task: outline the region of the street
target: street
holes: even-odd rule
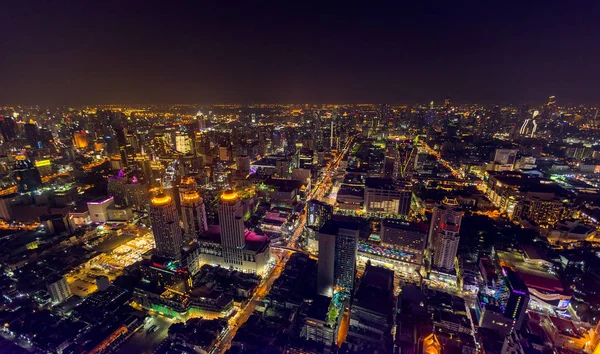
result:
[[[247,305],[236,314],[233,318],[229,320],[230,328],[226,335],[216,345],[211,351],[211,353],[223,353],[231,347],[231,342],[237,331],[248,319],[253,312],[256,306],[261,302],[263,297],[267,295],[273,283],[279,276],[285,267],[288,258],[292,251],[285,251],[285,256],[278,257],[277,263],[271,272],[257,289],[254,295]],[[315,199],[322,200],[324,196],[326,181],[331,181],[331,177],[337,169],[341,160],[348,150],[353,140],[352,137],[347,140],[343,150],[338,153],[333,161],[329,163],[322,178],[315,185],[308,195],[308,199]],[[286,247],[293,249],[297,247],[297,242],[303,231],[306,220],[306,213],[303,213],[298,223],[287,243]]]

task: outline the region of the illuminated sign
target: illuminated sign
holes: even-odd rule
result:
[[[52,162],[48,159],[44,159],[46,160],[39,160],[34,163],[35,167],[40,167],[49,166],[51,163]]]

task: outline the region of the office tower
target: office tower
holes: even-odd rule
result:
[[[114,197],[115,204],[119,206],[126,206],[125,187],[126,182],[127,184],[127,178],[123,170],[119,170],[119,172],[115,175],[108,177],[107,192],[109,196]]]
[[[250,173],[250,159],[248,155],[241,155],[237,157],[237,168],[238,172],[244,175],[246,175]]]
[[[184,236],[193,239],[197,238],[202,233],[208,229],[205,206],[203,200],[196,191],[187,191],[183,193],[181,200],[181,215],[183,223]]]
[[[319,294],[331,297],[334,291],[343,291],[351,293],[354,286],[355,268],[357,253],[357,243],[359,235],[359,226],[357,223],[336,221],[330,220],[323,225],[319,232],[319,247],[318,276],[317,289]]]
[[[146,210],[148,206],[150,194],[149,196],[148,184],[141,183],[134,175],[124,186],[125,206],[131,207],[135,210]]]
[[[383,177],[386,178],[394,178],[396,174],[394,172],[394,168],[396,164],[395,162],[395,158],[393,157],[386,156],[384,160],[383,173]]]
[[[528,287],[526,285],[517,273],[508,268],[502,268],[506,288],[508,293],[506,298],[506,302],[504,308],[504,316],[512,320],[513,322],[513,326],[516,330],[520,330],[523,323],[530,298]]]
[[[179,227],[179,219],[176,207],[174,201],[162,192],[151,200],[150,213],[150,217],[157,253],[161,255],[178,259],[181,257],[181,252],[182,240],[181,231]]]
[[[46,283],[47,289],[51,296],[52,302],[56,304],[60,303],[66,300],[72,296],[71,290],[70,289],[65,278],[66,277],[56,275],[56,276],[50,278]]]
[[[175,149],[179,152],[183,154],[187,154],[191,152],[192,150],[192,140],[186,132],[177,131],[175,135]]]
[[[328,221],[332,218],[333,214],[333,206],[323,202],[314,199],[307,201],[307,216],[306,225],[309,227],[315,227],[320,228]]]
[[[394,322],[395,305],[394,300],[394,272],[390,269],[373,266],[367,263],[366,269],[354,298],[351,306],[349,327],[346,342],[350,352],[369,353],[377,352],[382,353],[392,352],[393,341],[392,334],[392,329]]]
[[[37,124],[34,121],[30,120],[29,122],[24,125],[25,134],[28,144],[33,148],[37,148],[39,147],[38,142],[39,144],[38,128]]]
[[[221,195],[218,210],[219,223],[221,236],[221,244],[223,252],[223,257],[226,264],[242,266],[242,250],[245,244],[244,230],[243,210],[241,202],[238,196],[234,191],[228,190]]]
[[[87,137],[86,133],[83,131],[79,131],[81,132],[76,132],[75,131],[73,140],[74,146],[80,149],[84,149],[87,148],[88,144]]]
[[[331,119],[330,128],[330,148],[333,149],[334,149],[334,125],[333,118]]]
[[[540,115],[538,110],[534,111],[531,118],[529,118],[525,119],[520,129],[519,133],[522,135],[526,136],[533,137],[537,129],[537,122],[536,118]]]
[[[208,127],[207,121],[207,117],[199,110],[196,115],[196,119],[198,123],[198,129],[199,131],[203,131],[207,129]]]
[[[3,138],[5,142],[10,141],[11,141],[16,138],[17,134],[16,133],[16,128],[17,126],[15,121],[14,118],[10,117],[4,117],[0,122],[0,128],[2,135]]]
[[[330,319],[330,311],[332,299],[329,297],[321,295],[316,295],[308,308],[302,329],[300,335],[307,340],[322,344],[327,348],[336,343],[338,331],[338,322]]]
[[[17,161],[14,167],[14,174],[18,188],[20,192],[30,192],[35,190],[42,185],[42,182],[40,174],[38,170],[32,163],[30,160],[26,159],[24,155],[20,155],[23,157]]]
[[[364,197],[365,208],[368,213],[374,213],[390,215],[397,215],[408,216],[412,198],[412,183],[405,181],[395,181],[389,178],[367,178],[365,182]]]
[[[460,226],[464,212],[462,210],[455,199],[450,199],[446,198],[441,205],[435,207],[433,213],[429,231],[429,235],[430,249],[433,254],[433,267],[444,270],[450,270],[454,269],[454,263],[458,247]]]

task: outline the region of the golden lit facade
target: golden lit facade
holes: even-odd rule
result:
[[[196,191],[187,191],[183,193],[181,200],[181,215],[183,224],[184,236],[189,239],[193,240],[208,229],[205,205],[202,198],[200,196]]]
[[[221,196],[221,201],[219,205],[218,211],[221,239],[221,243],[223,250],[223,256],[225,263],[240,266],[242,265],[242,249],[245,244],[244,231],[243,208],[236,192],[230,191],[226,191]]]
[[[183,241],[179,224],[179,218],[174,201],[168,196],[162,193],[151,199],[150,213],[150,217],[157,253],[161,255],[178,259],[181,257],[181,248]]]

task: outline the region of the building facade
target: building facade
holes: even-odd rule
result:
[[[441,205],[435,207],[433,213],[429,231],[430,250],[433,255],[432,262],[433,267],[443,270],[450,270],[454,269],[454,264],[458,247],[460,226],[464,212],[458,205],[458,202],[454,199],[450,199],[446,198]]]
[[[177,259],[181,258],[181,247],[183,243],[181,232],[179,225],[179,218],[174,201],[168,196],[161,193],[152,199],[150,209],[150,217],[157,253],[161,255]]]

